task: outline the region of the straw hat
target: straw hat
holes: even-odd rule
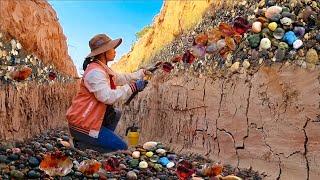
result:
[[[99,35],[95,35],[89,42],[89,46],[91,50],[91,52],[86,58],[94,57],[95,56],[105,52],[113,48],[115,49],[117,47],[121,44],[122,40],[121,38],[120,38],[113,40],[110,38],[105,34],[97,34]]]

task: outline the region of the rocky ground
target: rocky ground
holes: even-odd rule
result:
[[[111,153],[102,153],[89,149],[77,149],[70,147],[68,134],[63,130],[54,130],[39,135],[32,139],[22,142],[18,142],[11,144],[2,144],[0,147],[0,179],[60,179],[61,176],[51,177],[47,174],[54,175],[52,169],[48,172],[48,164],[63,159],[63,163],[56,165],[63,169],[59,172],[63,179],[179,179],[177,172],[180,173],[180,179],[188,179],[193,175],[193,179],[208,179],[211,177],[205,175],[213,176],[210,167],[218,169],[223,166],[214,163],[197,155],[186,156],[178,155],[165,148],[162,144],[158,143],[156,148],[152,142],[131,150]],[[262,179],[262,175],[249,169],[235,169],[225,164],[221,175],[231,178],[237,178],[228,175],[233,174],[244,179]],[[91,168],[84,166],[85,163],[92,164]],[[181,173],[186,173],[186,178],[182,177]],[[48,159],[50,153],[52,158]]]

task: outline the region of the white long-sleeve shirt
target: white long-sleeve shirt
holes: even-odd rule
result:
[[[93,93],[98,100],[99,101],[109,105],[111,105],[120,101],[126,101],[132,94],[133,93],[131,89],[129,84],[134,80],[142,79],[145,75],[143,69],[133,73],[127,73],[121,74],[113,72],[109,67],[105,65],[106,70],[109,74],[108,74],[107,74],[103,71],[99,69],[94,69],[87,73],[85,77],[84,78],[84,83],[88,90]],[[109,75],[110,73],[113,77],[114,83],[118,86],[117,89],[111,89],[110,81],[109,79]]]

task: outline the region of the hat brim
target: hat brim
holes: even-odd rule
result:
[[[114,49],[118,47],[122,42],[122,39],[120,38],[113,40],[106,44],[92,51],[86,58],[94,57],[95,56],[105,52],[113,48]]]

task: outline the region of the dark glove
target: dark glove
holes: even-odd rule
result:
[[[137,91],[141,92],[146,86],[146,84],[144,80],[137,80],[135,83],[135,84]]]

